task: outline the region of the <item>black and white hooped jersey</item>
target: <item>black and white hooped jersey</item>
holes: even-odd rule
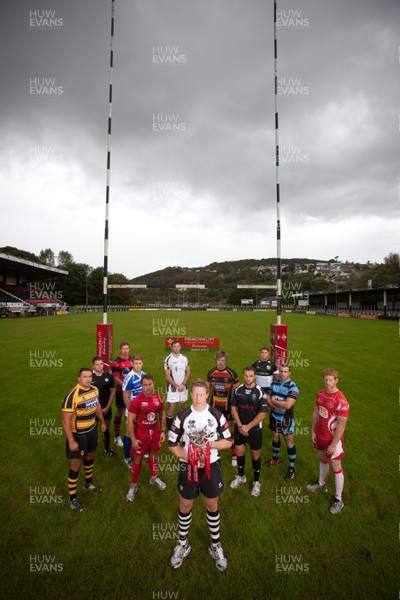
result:
[[[180,415],[176,417],[172,425],[168,435],[168,443],[169,447],[178,446],[181,442],[185,452],[188,452],[189,442],[201,447],[206,442],[216,441],[222,437],[229,441],[232,439],[226,419],[223,414],[213,407],[208,406],[204,411],[197,411],[191,406]],[[217,449],[211,447],[210,456],[210,463],[215,462],[220,457]]]

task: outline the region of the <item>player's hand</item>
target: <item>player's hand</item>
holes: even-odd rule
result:
[[[142,444],[141,440],[135,439],[135,441],[132,441],[132,448],[136,450],[139,450],[141,448]]]
[[[77,451],[79,448],[79,443],[74,440],[73,442],[69,442],[69,449],[73,452]]]
[[[101,430],[103,433],[107,430],[107,426],[105,422],[104,421],[101,425]]]
[[[314,447],[317,447],[317,437],[315,432],[311,432],[311,436]]]
[[[164,443],[164,442],[166,438],[166,433],[162,432],[161,431],[160,438],[160,442],[163,443]]]

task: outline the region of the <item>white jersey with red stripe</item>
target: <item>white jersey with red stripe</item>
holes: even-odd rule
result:
[[[342,417],[347,418],[348,416],[350,406],[342,392],[339,390],[330,394],[324,389],[316,393],[316,406],[318,410],[318,421],[316,427],[316,433],[318,444],[322,446],[330,444],[334,436],[338,421],[338,417]]]

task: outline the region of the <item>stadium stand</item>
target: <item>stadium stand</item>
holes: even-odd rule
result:
[[[68,275],[67,271],[18,258],[7,254],[0,253],[0,317],[7,317],[11,318],[32,316],[53,315],[58,311],[65,308],[64,302],[55,294],[48,290],[51,286],[42,283],[51,280],[56,275]]]

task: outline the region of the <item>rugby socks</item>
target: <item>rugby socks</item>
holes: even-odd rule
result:
[[[89,460],[85,459],[84,462],[85,481],[88,483],[92,482],[93,464],[93,459]]]
[[[121,436],[120,435],[121,422],[122,418],[121,417],[115,416],[114,419],[114,431],[115,437]]]
[[[245,455],[241,456],[237,456],[238,473],[240,477],[243,477],[244,475],[245,459]]]
[[[168,432],[170,430],[174,420],[174,417],[172,416],[168,416],[168,414],[166,418],[167,424],[167,428]]]
[[[272,441],[272,444],[273,458],[277,460],[279,457],[281,443],[279,438],[278,441]]]
[[[110,447],[110,433],[108,429],[107,430],[103,432],[103,441],[105,450],[108,450]]]
[[[125,459],[130,459],[131,457],[131,441],[130,437],[126,436],[125,435],[123,440],[124,450],[124,455]]]
[[[141,471],[142,465],[142,463],[137,463],[133,462],[132,465],[132,484],[136,484]]]
[[[189,529],[192,519],[192,512],[187,513],[183,513],[179,511],[178,525],[179,529],[179,542],[181,545],[185,545],[187,541],[188,533]],[[213,514],[215,513],[210,513]]]
[[[296,457],[296,447],[294,444],[292,447],[288,447],[287,450],[288,457],[289,461],[289,468],[294,470]]]
[[[256,460],[252,459],[252,464],[254,476],[254,482],[258,482],[259,481],[261,466],[261,458],[260,458]]]
[[[329,471],[329,463],[325,463],[321,462],[319,464],[319,479],[318,481],[320,485],[324,485],[326,481]]]
[[[151,473],[152,478],[156,477],[157,476],[158,468],[158,456],[152,456],[150,455],[148,459],[148,463]]]
[[[211,542],[214,547],[220,542],[220,515],[219,511],[211,512],[207,510],[207,523],[211,538]]]
[[[72,500],[77,497],[76,496],[77,484],[78,483],[79,471],[74,471],[70,469],[69,471],[68,478],[69,497],[71,501]]]
[[[332,470],[334,471],[335,489],[335,497],[339,499],[340,500],[342,500],[342,495],[344,484],[344,473],[342,468],[338,471]]]

